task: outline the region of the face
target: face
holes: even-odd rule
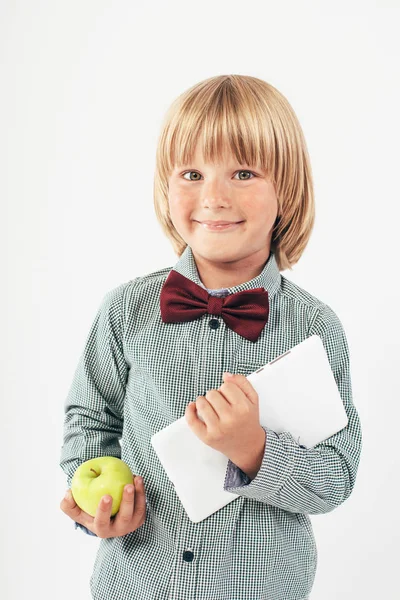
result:
[[[176,165],[170,177],[168,198],[171,220],[182,239],[191,247],[201,280],[207,288],[232,287],[256,277],[262,270],[269,256],[272,234],[278,210],[278,203],[274,186],[267,176],[261,170],[250,165],[240,165],[230,152],[225,151],[223,160],[217,164],[205,164],[197,143],[192,163],[185,165]],[[207,220],[212,221],[220,220],[240,223],[231,227],[215,230],[208,229],[200,223]]]

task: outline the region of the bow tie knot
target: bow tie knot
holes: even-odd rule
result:
[[[224,301],[225,298],[221,297],[213,296],[209,294],[208,300],[207,311],[208,314],[222,316],[222,312]]]
[[[256,288],[234,293],[224,297],[212,296],[203,288],[176,271],[171,270],[162,288],[160,295],[160,303],[161,315],[163,323],[187,322],[201,317],[205,314],[210,314],[221,316],[227,326],[238,334],[253,342],[257,341],[268,319],[269,313],[269,300],[268,291],[263,288]]]

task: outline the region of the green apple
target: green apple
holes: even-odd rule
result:
[[[71,482],[71,489],[72,495],[77,505],[84,511],[94,517],[101,498],[105,495],[109,495],[113,498],[112,503],[111,517],[118,512],[122,498],[124,486],[133,483],[133,475],[128,465],[120,459],[113,456],[101,456],[84,462],[76,469]]]

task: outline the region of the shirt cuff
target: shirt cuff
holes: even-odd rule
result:
[[[293,470],[295,461],[295,455],[297,444],[289,432],[284,432],[279,435],[268,427],[262,426],[266,434],[266,441],[262,463],[258,472],[252,480],[236,465],[229,459],[224,484],[224,490],[234,494],[237,494],[251,498],[265,498],[273,495],[282,487]]]
[[[84,526],[76,522],[75,523],[75,529],[82,529],[83,531],[89,535],[93,536],[98,537],[97,535],[88,529]]]
[[[224,489],[228,488],[237,487],[242,487],[249,484],[251,480],[242,470],[229,459],[228,462],[226,476],[225,480]]]

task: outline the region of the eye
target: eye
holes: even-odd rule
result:
[[[243,181],[248,180],[257,176],[251,171],[249,170],[240,170],[235,173],[235,175],[239,173],[248,173],[253,176],[248,178],[242,179],[239,180]],[[183,178],[184,177],[184,175],[192,173],[196,173],[195,174],[200,176],[201,175],[197,172],[195,171],[187,171],[182,174]],[[186,179],[189,181],[199,181],[199,179]]]
[[[247,173],[253,176],[250,178],[250,177],[243,180],[249,179],[256,177],[256,176],[252,171],[248,170],[239,170],[241,171],[237,171],[237,173]],[[240,179],[242,180],[244,179]]]

